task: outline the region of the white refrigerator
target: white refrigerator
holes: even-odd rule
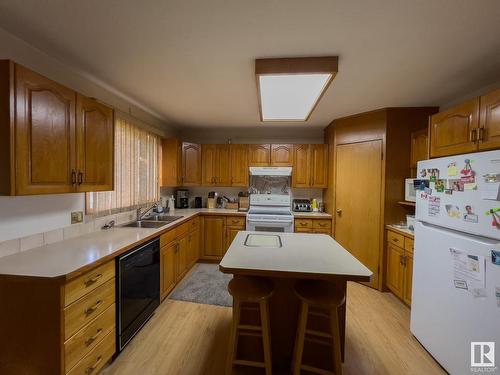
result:
[[[491,151],[422,161],[418,163],[417,176],[415,241],[411,317],[411,332],[444,369],[453,375],[469,374],[473,371],[491,371],[500,366],[500,151]]]

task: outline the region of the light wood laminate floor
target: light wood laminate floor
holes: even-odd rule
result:
[[[117,359],[102,372],[106,375],[188,375],[206,374],[215,375],[224,374],[224,365],[231,318],[231,308],[169,300],[166,300],[158,309],[154,316]],[[390,293],[382,293],[356,283],[348,283],[347,325],[345,362],[343,365],[344,375],[382,374],[428,374],[446,374],[411,334],[409,330],[410,310]]]

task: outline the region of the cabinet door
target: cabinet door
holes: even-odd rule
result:
[[[387,276],[386,280],[387,286],[394,294],[400,298],[403,298],[404,290],[403,292],[405,278],[404,271],[403,260],[404,252],[401,248],[388,244],[387,247]]]
[[[410,168],[417,169],[417,162],[423,160],[428,160],[428,129],[422,129],[422,130],[411,133],[411,153]]]
[[[413,263],[413,257],[411,253],[407,252],[405,252],[405,260],[404,283],[404,290],[403,299],[406,304],[411,305],[412,291],[412,285]]]
[[[185,274],[187,270],[188,266],[188,234],[179,239],[177,243],[176,266],[176,282],[178,282]]]
[[[176,262],[177,242],[171,242],[171,243],[161,248],[160,253],[161,256],[160,261],[160,267],[161,271],[160,275],[161,285],[160,291],[162,299],[165,298],[175,285],[176,281]]]
[[[78,191],[106,191],[113,190],[114,172],[114,125],[113,110],[106,106],[82,95],[78,94],[77,97],[76,141],[77,179]]]
[[[189,268],[197,262],[199,258],[199,229],[196,229],[188,234],[188,253],[187,260],[188,268]]]
[[[430,157],[438,157],[473,152],[477,150],[476,133],[479,122],[479,99],[477,98],[431,116],[430,125]]]
[[[248,162],[248,166],[252,167],[265,166],[270,166],[271,144],[249,144],[248,147],[249,157]]]
[[[162,162],[161,160],[162,167],[161,186],[172,187],[179,186],[181,183],[182,166],[181,165],[182,154],[181,145],[180,141],[174,138],[167,139],[162,139]]]
[[[75,108],[76,96],[75,92],[21,66],[15,65],[15,101],[16,111],[15,115],[16,155],[16,195],[64,193],[76,191],[75,148]]]
[[[293,160],[294,168],[292,174],[292,186],[298,188],[306,188],[310,186],[310,177],[311,173],[310,164],[310,150],[309,145],[302,144],[298,144],[293,146]]]
[[[201,149],[200,145],[191,143],[183,143],[182,148],[182,168],[183,172],[182,183],[185,186],[197,186],[201,185]]]
[[[289,144],[271,144],[271,166],[293,166],[293,145]]]
[[[216,145],[203,144],[201,147],[202,149],[202,179],[201,184],[204,186],[214,186],[216,182],[217,149]]]
[[[204,231],[203,236],[204,250],[203,252],[204,256],[221,258],[224,254],[226,245],[225,240],[225,218],[220,216],[208,216],[203,218],[204,222],[203,229]]]
[[[231,186],[231,174],[230,151],[230,145],[217,145],[216,152],[217,157],[216,158],[216,186]]]
[[[311,181],[310,186],[313,188],[328,188],[328,145],[324,144],[314,144],[310,146],[311,150]]]
[[[224,253],[227,251],[239,231],[244,230],[244,228],[240,228],[228,227],[227,226],[225,239],[226,241]]]
[[[248,178],[249,174],[248,167],[248,149],[247,145],[239,145],[231,144],[230,147],[230,159],[231,181],[231,186],[248,187]]]
[[[479,144],[479,149],[482,150],[496,149],[500,148],[500,89],[495,91],[481,97],[480,100],[480,115]]]

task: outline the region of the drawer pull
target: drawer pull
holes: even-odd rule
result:
[[[232,223],[235,224],[239,223],[239,220],[232,220]]]
[[[103,331],[102,327],[97,330],[97,333],[93,336],[89,338],[85,341],[85,344],[87,347],[91,345],[100,335]]]
[[[399,239],[395,238],[393,238],[392,241],[395,242],[399,242]]]
[[[324,223],[319,223],[317,224],[321,227],[325,227],[327,225]]]
[[[102,300],[98,300],[94,305],[90,307],[85,310],[85,313],[87,316],[90,315],[96,311],[103,302]]]
[[[99,356],[94,364],[90,367],[89,367],[85,370],[85,374],[89,375],[90,374],[94,371],[95,371],[99,364],[102,360],[102,356]]]
[[[302,226],[306,226],[308,224],[304,222],[300,222],[301,227]]]
[[[101,274],[99,274],[94,277],[84,282],[85,286],[88,287],[92,285],[98,281],[103,275]]]

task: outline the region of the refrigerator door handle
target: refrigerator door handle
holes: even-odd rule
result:
[[[500,241],[480,236],[475,235],[471,235],[461,232],[427,223],[419,221],[417,225],[421,225],[429,230],[433,230],[438,232],[445,233],[454,237],[470,239],[488,246],[493,246],[498,245]]]

